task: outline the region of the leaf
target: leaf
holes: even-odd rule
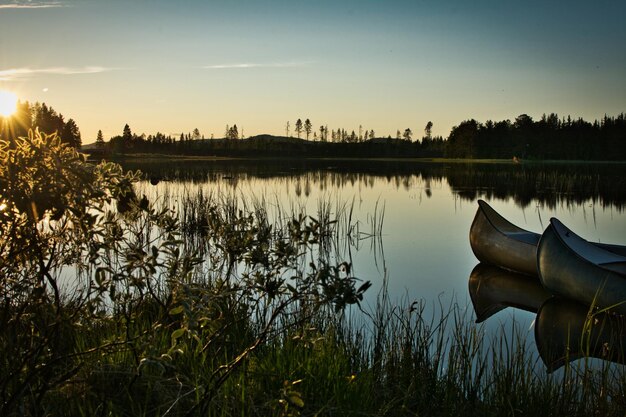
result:
[[[295,392],[293,392],[288,395],[289,402],[296,406],[300,408],[304,408],[304,402],[301,397],[299,393]]]
[[[171,315],[177,315],[182,313],[184,309],[185,308],[181,305],[178,306],[170,310],[169,313]]]
[[[184,328],[179,328],[172,333],[171,338],[173,340],[175,340],[181,337],[185,333],[186,329]]]
[[[358,288],[357,293],[363,293],[368,290],[371,286],[372,285],[370,281],[367,281],[364,283]]]

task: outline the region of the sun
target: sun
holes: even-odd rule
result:
[[[12,115],[16,111],[18,98],[14,93],[4,90],[0,90],[0,116],[4,117],[8,117]]]

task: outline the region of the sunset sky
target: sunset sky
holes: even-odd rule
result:
[[[317,131],[321,123],[332,129],[358,130],[359,125],[386,136],[408,127],[421,136],[428,120],[434,123],[433,133],[447,136],[452,126],[472,117],[480,121],[512,119],[525,112],[536,119],[549,112],[592,120],[626,111],[626,2],[622,1],[368,1],[317,1],[275,0],[251,1],[116,1],[0,1],[0,90],[10,90],[26,101],[43,101],[78,123],[85,144],[94,141],[99,128],[107,139],[120,133],[127,122],[135,133],[181,134],[197,127],[204,136],[223,136],[226,124],[237,124],[247,137],[259,133],[284,134],[286,121],[310,118]]]

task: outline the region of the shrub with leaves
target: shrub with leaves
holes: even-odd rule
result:
[[[181,234],[177,214],[167,208],[158,209],[144,197],[138,198],[133,185],[140,179],[139,173],[126,173],[113,163],[88,164],[84,155],[61,143],[57,137],[36,132],[0,145],[0,346],[0,415],[33,415],[54,414],[61,403],[66,413],[100,414],[203,414],[211,408],[225,406],[219,390],[233,373],[260,346],[300,323],[313,312],[333,304],[338,311],[361,300],[369,282],[357,289],[348,264],[333,266],[319,258],[319,223],[302,217],[289,221],[284,228],[274,229],[263,216],[236,210],[233,206],[214,205],[205,210],[201,234],[202,258],[198,257],[197,240]]]
[[[132,186],[139,178],[138,173],[124,173],[118,165],[105,163],[95,166],[86,162],[85,157],[61,142],[56,135],[46,135],[35,131],[24,137],[0,144],[0,328],[0,367],[4,370],[0,376],[0,415],[23,414],[38,414],[46,407],[48,394],[62,386],[79,373],[89,355],[114,347],[128,349],[132,342],[129,332],[108,339],[96,337],[95,333],[112,324],[119,312],[132,313],[131,308],[151,284],[164,278],[157,270],[169,272],[172,279],[184,273],[184,269],[173,267],[179,260],[172,248],[178,244],[175,236],[177,225],[175,217],[166,211],[156,212],[145,199],[138,200]],[[155,229],[160,237],[146,240]],[[152,251],[145,251],[153,241]]]

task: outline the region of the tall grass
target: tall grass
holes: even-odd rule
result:
[[[623,415],[626,411],[626,372],[612,365],[594,367],[583,361],[567,366],[560,375],[549,375],[516,324],[490,337],[481,326],[474,325],[465,306],[441,304],[429,315],[425,302],[391,301],[385,281],[371,310],[363,310],[356,304],[338,312],[332,307],[313,309],[308,299],[298,299],[281,309],[281,301],[290,294],[254,298],[254,289],[261,285],[267,294],[283,273],[261,270],[264,252],[287,247],[289,233],[301,236],[306,217],[299,206],[286,208],[264,199],[248,200],[228,194],[205,194],[199,191],[176,200],[162,199],[162,205],[174,205],[180,219],[181,249],[199,252],[205,264],[192,270],[184,283],[163,285],[159,297],[144,299],[133,307],[133,314],[121,308],[107,319],[68,328],[62,336],[68,342],[67,358],[72,375],[39,401],[44,415],[169,416],[292,416],[301,415],[336,416],[491,416],[512,415],[557,416]],[[319,245],[305,252],[304,261],[294,266],[301,281],[312,268],[328,265],[327,274],[350,275],[350,248],[365,238],[377,240],[383,233],[384,206],[369,218],[369,231],[363,233],[353,217],[353,204],[320,202],[310,224]],[[328,259],[336,261],[343,270],[330,268]],[[22,414],[36,414],[25,408]]]

